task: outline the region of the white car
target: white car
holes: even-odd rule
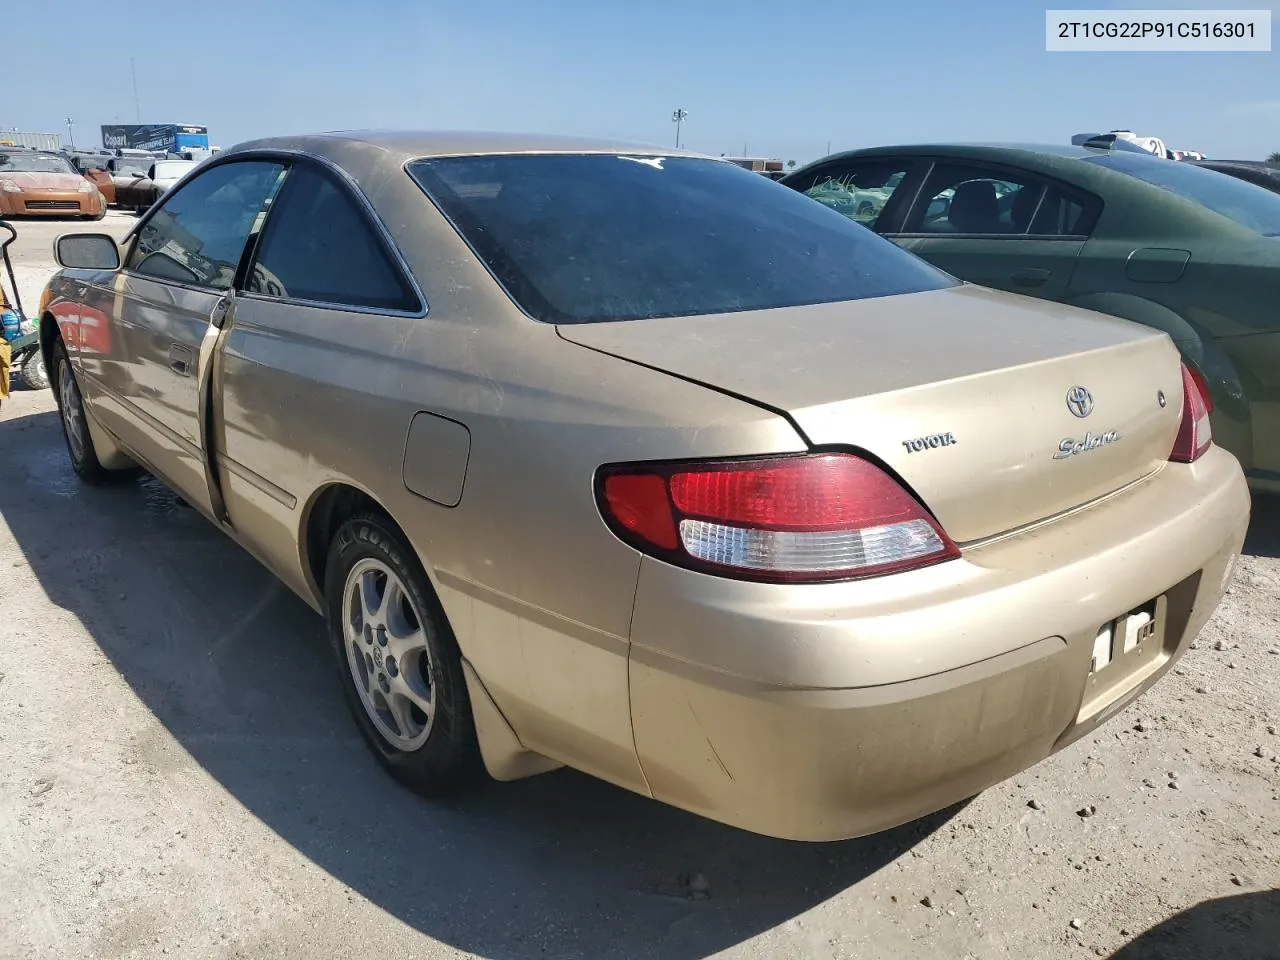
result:
[[[149,172],[149,178],[155,185],[157,189],[157,197],[165,192],[190,170],[199,164],[200,160],[174,159],[156,160]]]
[[[116,180],[116,204],[122,209],[132,209],[140,213],[147,209],[192,169],[199,165],[200,161],[181,159],[156,159],[148,168],[145,176],[137,176],[125,185]]]
[[[1115,130],[1111,131],[1117,138],[1133,143],[1159,157],[1168,159],[1172,157],[1171,151],[1160,137],[1140,136],[1129,130]]]

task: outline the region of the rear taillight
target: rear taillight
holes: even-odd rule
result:
[[[1191,463],[1200,457],[1213,442],[1209,416],[1210,406],[1207,388],[1202,377],[1198,379],[1185,364],[1181,367],[1184,395],[1179,431],[1169,458],[1173,462]]]
[[[885,472],[864,459],[845,453],[714,462],[623,465],[601,469],[596,487],[601,512],[617,536],[643,552],[689,568],[739,578],[785,582],[829,581],[870,577],[923,566],[959,556],[959,550],[922,505]]]
[[[1190,375],[1199,391],[1204,402],[1208,413],[1212,413],[1214,408],[1212,398],[1209,391],[1207,381],[1203,374],[1193,366],[1185,365],[1184,363],[1184,368]]]

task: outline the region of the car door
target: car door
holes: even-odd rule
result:
[[[123,163],[116,160],[112,168],[117,200],[117,204],[122,207],[129,207],[133,205],[136,199],[136,188],[145,175],[145,171],[138,168],[136,163]]]
[[[1097,205],[1072,189],[1019,169],[980,163],[941,161],[934,164],[899,229],[885,234],[899,245],[961,279],[988,287],[1054,300],[1065,298],[1078,256],[1084,246]]]
[[[213,342],[230,305],[235,278],[251,236],[286,170],[281,162],[246,160],[216,164],[169,195],[138,228],[111,297],[112,353],[98,364],[104,394],[117,399],[118,414],[107,425],[125,433],[121,438],[190,503],[211,516],[218,516],[206,452],[207,398]]]

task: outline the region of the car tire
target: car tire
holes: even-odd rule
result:
[[[362,735],[381,764],[397,781],[420,795],[431,797],[449,794],[472,781],[482,768],[460,651],[439,602],[408,540],[384,514],[366,512],[343,522],[331,541],[325,574],[325,596],[331,645],[347,705]]]
[[[132,479],[138,474],[137,469],[107,470],[99,461],[89,428],[77,379],[61,339],[56,339],[53,348],[53,368],[57,381],[56,396],[63,433],[72,467],[83,482],[95,486]]]
[[[33,390],[41,390],[49,388],[50,382],[43,355],[41,351],[37,350],[32,353],[24,364],[21,371],[21,381],[26,388]]]

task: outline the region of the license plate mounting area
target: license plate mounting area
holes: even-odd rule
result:
[[[1078,721],[1089,718],[1122,697],[1154,672],[1168,656],[1163,648],[1167,598],[1161,595],[1101,625],[1094,638],[1086,686]]]

